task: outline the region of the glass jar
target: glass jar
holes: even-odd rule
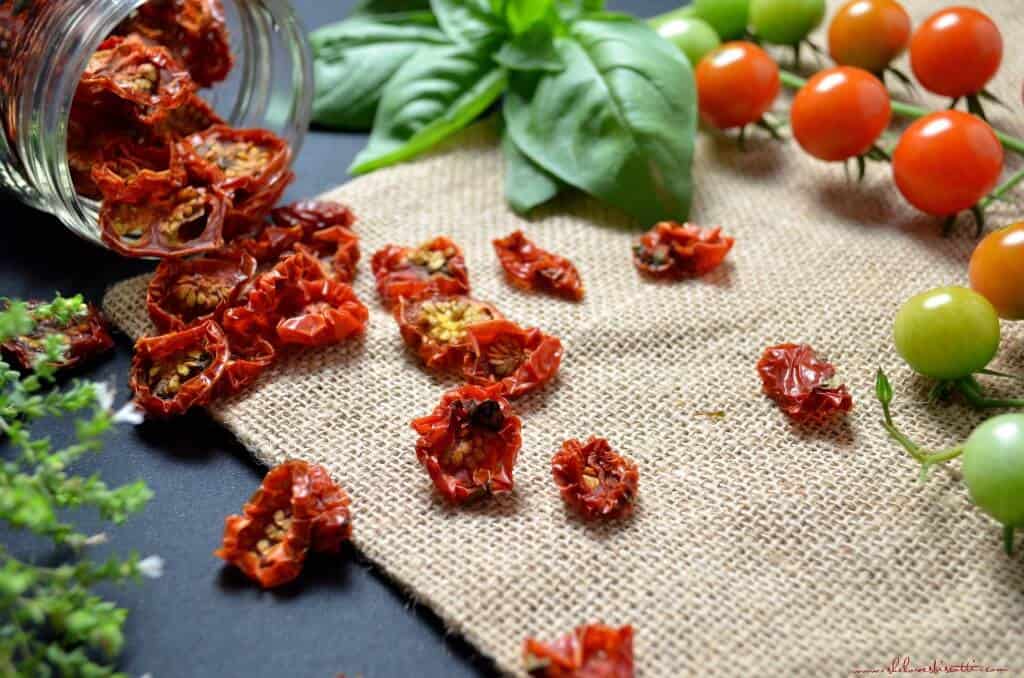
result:
[[[74,187],[67,157],[68,122],[75,91],[89,60],[102,41],[145,0],[0,0],[0,139],[0,186],[22,201],[55,216],[76,233],[99,244],[99,202],[79,196]],[[311,116],[313,85],[311,53],[302,28],[288,0],[223,0],[235,64],[228,79],[199,94],[234,127],[267,129],[288,141],[297,155]],[[17,11],[21,1],[27,8],[14,15]]]

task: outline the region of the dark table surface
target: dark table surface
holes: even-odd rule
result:
[[[107,437],[103,453],[80,462],[73,470],[84,475],[98,472],[112,485],[144,479],[156,495],[149,505],[120,528],[109,529],[110,543],[95,550],[94,557],[137,550],[141,555],[158,554],[166,560],[165,574],[157,580],[110,590],[110,596],[130,611],[121,668],[128,675],[152,674],[154,678],[242,676],[249,678],[292,676],[333,678],[339,672],[368,678],[412,676],[453,678],[496,675],[494,666],[460,638],[446,634],[438,618],[413,602],[371,564],[350,549],[341,559],[312,558],[297,582],[274,592],[263,592],[212,556],[222,534],[224,516],[236,513],[266,472],[229,433],[200,413],[166,424],[149,423],[136,428],[119,426]],[[80,292],[97,303],[110,283],[152,268],[150,263],[128,261],[77,238],[52,217],[26,209],[0,193],[4,234],[0,249],[0,297],[43,298]],[[346,181],[349,162],[365,142],[365,135],[333,133],[312,130],[295,164],[297,178],[286,199],[309,197]],[[114,355],[80,375],[118,385],[118,405],[126,399],[131,343],[121,336]],[[344,18],[353,0],[293,0],[299,15],[309,29]],[[610,7],[649,17],[679,5],[671,0],[612,0]],[[50,553],[25,536],[0,533],[0,540],[21,557],[46,559]],[[69,435],[65,426],[44,421],[35,431],[51,435],[58,444]],[[82,525],[100,527],[90,516],[83,516]]]

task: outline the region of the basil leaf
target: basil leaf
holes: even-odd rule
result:
[[[425,11],[431,11],[430,0],[358,0],[349,14],[350,17],[365,16],[410,12]]]
[[[503,5],[503,14],[506,21],[513,34],[517,35],[524,33],[532,27],[551,15],[555,0],[501,0]]]
[[[479,42],[500,35],[504,32],[504,28],[498,18],[492,11],[487,0],[431,0],[431,7],[442,29],[453,42],[468,44]]]
[[[686,220],[692,197],[691,168],[697,117],[693,72],[680,51],[645,25],[633,19],[606,17],[597,19],[582,19],[572,26],[569,39],[559,39],[555,44],[567,68],[558,73],[532,74],[511,71],[510,90],[505,99],[505,112],[511,138],[531,159],[562,180],[623,209],[648,225],[664,219]]]
[[[377,113],[368,146],[358,155],[350,169],[352,173],[361,174],[412,158],[470,123],[502,94],[507,84],[505,73],[490,57],[490,45],[453,45],[423,50],[413,59],[404,64],[385,87]]]
[[[554,44],[554,36],[549,28],[538,24],[522,35],[517,36],[506,42],[494,56],[496,61],[508,69],[515,70],[535,71],[539,70],[556,72],[562,70],[565,66]]]
[[[571,23],[584,14],[598,13],[604,10],[605,0],[555,0],[555,5],[557,13],[564,22]]]
[[[314,58],[315,89],[313,107],[313,121],[322,125],[347,129],[369,129],[372,124],[379,100],[385,85],[401,66],[426,45],[442,45],[448,42],[430,12],[417,12],[354,18],[319,29],[310,35]]]
[[[504,180],[506,200],[512,209],[519,214],[524,214],[536,207],[552,199],[560,192],[562,185],[558,180],[531,160],[519,149],[506,131],[502,137],[505,172]]]

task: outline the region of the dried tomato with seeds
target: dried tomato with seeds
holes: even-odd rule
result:
[[[45,344],[47,337],[54,334],[62,335],[65,340],[64,357],[55,367],[60,370],[68,369],[89,361],[112,349],[114,345],[106,320],[97,308],[91,305],[86,306],[83,312],[72,317],[65,323],[54,317],[41,318],[35,311],[44,303],[35,301],[27,303],[27,309],[35,324],[30,334],[13,337],[0,344],[0,349],[13,364],[24,370],[31,370],[38,361],[46,355]]]
[[[128,142],[106,147],[102,152],[103,161],[93,166],[91,172],[92,180],[105,200],[138,204],[155,196],[166,195],[183,186],[187,178],[184,167],[172,148]]]
[[[263,227],[266,218],[295,177],[294,172],[288,171],[282,173],[268,184],[253,191],[237,188],[231,191],[232,201],[225,218],[225,238],[230,240]]]
[[[572,300],[579,301],[584,298],[584,289],[581,277],[575,266],[567,259],[539,248],[521,232],[517,230],[505,238],[493,240],[493,246],[510,283],[522,289],[542,291]]]
[[[551,643],[546,643],[530,637],[524,642],[523,657],[527,671],[539,678],[634,678],[633,645],[633,628],[629,625],[618,628],[602,624],[587,624],[576,628],[573,632],[562,637]]]
[[[325,346],[337,343],[363,332],[369,317],[368,311],[347,284],[325,279],[320,281],[300,280],[294,283],[301,291],[301,295],[285,295],[278,301],[277,312],[281,318],[276,327],[278,340],[284,345]]]
[[[467,294],[470,289],[468,273],[462,253],[456,244],[446,237],[439,237],[413,248],[390,245],[374,254],[371,264],[376,280],[378,291],[385,305],[390,306],[402,298],[415,299],[436,295],[456,295]]]
[[[721,228],[703,229],[691,224],[679,224],[675,222],[661,222],[643,236],[634,247],[634,263],[640,271],[652,277],[675,279],[701,276],[715,269],[722,263],[734,244],[734,238],[721,235]]]
[[[143,106],[173,108],[188,100],[196,90],[195,83],[190,75],[165,48],[150,44],[135,36],[107,38],[91,57],[79,82],[79,94],[85,96],[101,96],[108,93],[124,101]]]
[[[349,207],[339,202],[310,200],[296,203],[274,209],[271,214],[271,218],[275,225],[282,227],[292,227],[299,226],[308,234],[333,227],[339,226],[350,230],[356,221],[356,216]]]
[[[468,328],[473,325],[503,318],[500,312],[490,305],[462,295],[456,296],[443,296],[414,300],[400,296],[394,314],[405,344],[416,352],[429,368],[447,368],[461,365],[469,348]]]
[[[311,548],[317,552],[338,553],[343,543],[351,538],[352,530],[352,522],[350,508],[351,501],[347,493],[331,479],[330,475],[324,467],[314,463],[309,469],[310,487],[315,500]]]
[[[604,438],[591,437],[585,445],[576,439],[565,441],[552,460],[552,474],[564,501],[576,510],[585,519],[605,519],[624,518],[631,514],[638,489],[639,474],[635,464],[616,453]]]
[[[130,383],[137,405],[149,415],[164,417],[182,414],[193,407],[207,405],[213,396],[215,386],[221,377],[230,357],[228,341],[223,329],[212,319],[183,330],[158,336],[141,338],[136,342],[131,371]]]
[[[270,185],[287,169],[291,156],[291,150],[287,142],[268,131],[256,129],[237,129],[222,125],[217,125],[185,138],[179,144],[179,150],[191,176],[229,192],[240,190],[251,195]],[[242,200],[236,200],[236,208]]]
[[[145,205],[105,200],[100,211],[101,237],[112,249],[128,256],[179,257],[213,250],[223,246],[223,225],[228,199],[215,189],[187,186],[167,196],[154,196]]]
[[[786,343],[766,349],[756,367],[762,380],[764,393],[774,400],[787,415],[799,421],[826,418],[851,411],[853,406],[852,397],[845,385],[834,386],[830,384],[836,373],[834,366],[819,359],[810,345]]]
[[[267,340],[258,336],[247,340],[235,339],[228,332],[230,357],[222,375],[215,387],[214,397],[229,397],[246,389],[254,383],[276,358],[276,348]]]
[[[164,106],[152,107],[138,107],[134,113],[138,122],[144,126],[152,137],[171,144],[184,137],[190,136],[215,125],[221,125],[225,122],[206,101],[194,94],[177,107],[169,108]]]
[[[511,491],[514,485],[513,470],[521,444],[521,422],[501,393],[500,387],[483,387],[468,385],[445,393],[431,415],[414,420],[411,425],[419,435],[416,447],[417,458],[427,471],[435,486],[444,498],[453,503],[461,503],[486,493],[497,494]]]
[[[538,329],[525,329],[508,320],[501,319],[472,325],[467,328],[468,347],[462,371],[469,382],[484,385],[501,384],[507,396],[513,398],[521,396],[540,388],[553,379],[559,368],[563,352],[562,345],[558,338],[545,334]]]
[[[196,322],[212,318],[218,319],[227,308],[235,303],[242,288],[256,273],[257,262],[249,255],[239,252],[221,250],[205,257],[185,260],[169,259],[161,262],[148,287],[147,306],[150,318],[160,331],[166,332],[183,328]]]

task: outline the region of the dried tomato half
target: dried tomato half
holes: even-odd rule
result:
[[[141,338],[136,343],[132,364],[130,382],[137,404],[149,415],[164,417],[181,414],[194,407],[208,404],[228,362],[230,355],[227,337],[219,325],[212,319],[183,330],[158,336]]]
[[[276,225],[282,227],[301,227],[305,233],[311,233],[332,227],[339,226],[350,230],[356,221],[356,216],[349,207],[339,202],[311,200],[280,207],[273,210],[271,218]]]
[[[444,498],[453,503],[462,503],[485,493],[502,493],[511,491],[514,485],[513,470],[521,444],[521,422],[501,393],[500,387],[483,387],[468,385],[445,393],[431,415],[414,420],[411,425],[419,435],[416,447],[417,457]]]
[[[511,321],[500,319],[471,325],[467,328],[468,346],[463,368],[463,373],[469,382],[484,385],[500,383],[508,397],[513,398],[521,396],[540,388],[550,381],[558,371],[563,353],[562,344],[558,338],[545,334],[538,329],[523,329]]]
[[[113,249],[128,256],[179,257],[213,250],[223,246],[223,225],[228,199],[216,189],[187,186],[167,196],[152,196],[150,200],[141,204],[105,200],[100,211],[101,238]]]
[[[635,265],[642,272],[653,277],[676,279],[701,276],[718,267],[723,261],[735,242],[733,238],[721,235],[721,228],[706,229],[690,224],[679,224],[675,222],[661,222],[643,236],[633,248]]]
[[[215,386],[215,397],[226,397],[234,395],[246,389],[254,383],[264,371],[272,364],[276,357],[276,348],[267,340],[258,336],[247,340],[235,339],[229,334],[230,358],[227,363],[220,379]]]
[[[415,299],[436,295],[455,295],[468,294],[470,288],[467,270],[462,252],[455,243],[445,237],[439,237],[413,248],[390,245],[374,254],[371,264],[377,283],[378,291],[385,305],[390,306],[402,298]]]
[[[219,116],[207,102],[194,93],[180,105],[172,108],[162,106],[147,108],[139,107],[135,112],[136,119],[147,128],[151,136],[165,142],[172,143],[180,139],[200,132],[212,126],[224,124],[224,120]]]
[[[348,285],[331,280],[300,280],[293,283],[301,293],[284,295],[278,300],[277,313],[281,318],[276,327],[278,340],[284,345],[323,346],[335,344],[364,331],[369,315],[368,311]]]
[[[184,166],[171,147],[129,142],[106,147],[103,152],[103,161],[93,166],[90,176],[105,200],[137,204],[156,196],[168,195],[185,184],[187,177]]]
[[[773,399],[786,414],[797,420],[805,420],[829,417],[838,413],[846,413],[852,410],[853,404],[851,396],[845,385],[834,386],[830,385],[836,371],[833,365],[818,359],[815,352],[809,345],[788,343],[767,348],[757,364],[757,369],[762,381],[764,393]]]
[[[552,474],[564,500],[586,519],[605,519],[622,518],[631,514],[638,489],[639,474],[635,464],[616,453],[604,438],[591,437],[585,445],[576,439],[565,441],[552,460]]]
[[[181,329],[196,322],[212,318],[219,319],[224,310],[235,303],[243,286],[256,273],[257,261],[247,254],[228,250],[221,250],[205,257],[185,260],[168,259],[161,262],[148,286],[147,305],[150,318],[161,332]]]
[[[251,194],[265,188],[287,169],[291,156],[291,150],[287,142],[268,131],[255,129],[237,129],[223,125],[216,125],[179,141],[179,151],[191,176],[229,192],[241,190]],[[241,200],[235,200],[237,208]]]
[[[16,366],[24,370],[31,370],[36,363],[46,355],[45,345],[46,337],[57,333],[65,338],[65,351],[63,360],[56,365],[56,369],[67,369],[89,361],[113,348],[114,343],[109,331],[107,322],[98,309],[91,305],[86,306],[83,312],[68,319],[68,323],[62,323],[59,319],[51,317],[41,318],[33,311],[41,306],[43,302],[34,301],[27,304],[28,311],[36,324],[30,334],[13,337],[0,344],[0,348]]]
[[[510,283],[522,289],[543,291],[575,301],[583,300],[584,289],[581,277],[575,266],[567,259],[539,248],[521,232],[517,230],[505,238],[493,240],[493,246]]]
[[[155,108],[164,107],[172,108],[182,104],[196,91],[195,83],[190,75],[165,48],[147,43],[136,36],[120,37],[115,36],[105,40],[91,57],[79,82],[79,93],[90,96],[102,96],[105,92],[133,104]]]
[[[469,347],[468,330],[473,325],[503,318],[499,311],[492,306],[466,296],[440,296],[415,300],[400,296],[394,314],[405,344],[416,352],[428,367],[435,368],[454,367],[463,363]]]
[[[267,184],[252,190],[237,187],[231,191],[232,201],[227,213],[225,223],[225,237],[230,240],[263,228],[266,218],[295,177],[293,172],[287,171],[281,173]]]
[[[353,281],[355,277],[360,256],[359,239],[352,231],[340,226],[334,226],[313,233],[302,243],[295,247],[300,248],[306,248],[320,259],[325,270],[335,277],[338,281],[347,283]]]
[[[314,464],[309,468],[310,485],[312,493],[316,501],[314,509],[315,515],[312,528],[312,549],[317,552],[335,553],[339,552],[343,543],[351,538],[352,524],[350,509],[351,500],[346,492],[332,480],[326,469],[322,465]]]
[[[525,641],[523,651],[524,663],[528,672],[541,678],[634,678],[633,653],[633,628],[629,625],[618,628],[602,624],[587,624],[576,628],[573,632],[548,644],[530,637]]]

